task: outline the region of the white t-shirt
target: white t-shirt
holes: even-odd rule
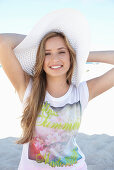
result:
[[[82,166],[85,161],[85,156],[84,156],[76,142],[76,136],[78,132],[80,126],[82,115],[82,114],[88,103],[89,93],[86,81],[82,81],[77,89],[75,85],[71,84],[70,87],[65,95],[61,97],[57,98],[56,98],[52,96],[46,90],[46,94],[44,103],[40,113],[39,113],[36,121],[35,132],[33,138],[30,142],[23,144],[23,147],[21,159],[18,169],[19,170],[65,170],[67,169],[72,170],[70,169],[75,170],[80,167]],[[23,109],[27,97],[29,96],[32,86],[32,80],[31,78],[24,95],[23,104]]]

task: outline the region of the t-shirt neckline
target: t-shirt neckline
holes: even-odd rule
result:
[[[51,96],[47,90],[46,92],[46,97],[51,100],[56,101],[58,101],[66,99],[71,92],[72,88],[72,84],[71,84],[67,92],[62,96],[57,98],[52,96],[52,94]]]

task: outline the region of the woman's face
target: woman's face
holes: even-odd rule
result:
[[[70,67],[70,57],[69,52],[67,48],[63,39],[64,38],[58,37],[53,37],[51,38],[46,41],[45,48],[45,57],[44,64],[43,68],[46,73],[47,76],[55,77],[62,76],[65,78],[66,78],[66,74]]]

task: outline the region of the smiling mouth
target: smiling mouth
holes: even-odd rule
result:
[[[51,69],[59,69],[63,67],[63,65],[59,66],[50,66]]]

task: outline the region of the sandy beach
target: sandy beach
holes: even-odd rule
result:
[[[88,170],[114,170],[114,113],[114,87],[101,95],[90,101],[88,105],[83,114],[82,121],[79,132],[77,136],[77,142],[86,157],[86,161],[88,166]],[[20,120],[19,116],[21,116],[21,104],[18,97],[17,93],[15,93],[15,90],[5,74],[0,67],[0,117],[1,115],[0,122],[0,170],[17,170],[19,162],[21,157],[22,145],[15,144],[15,140],[20,136],[21,132]],[[87,80],[101,75],[113,67],[112,65],[104,64],[98,64],[88,64],[87,63],[83,80]]]

